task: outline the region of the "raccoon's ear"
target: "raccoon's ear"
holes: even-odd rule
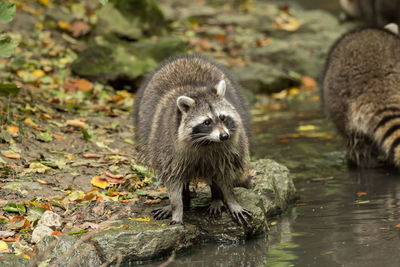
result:
[[[225,94],[226,90],[226,84],[225,80],[220,80],[218,84],[216,86],[216,93],[218,97],[223,98]]]
[[[179,109],[182,113],[186,113],[190,108],[194,106],[195,102],[195,100],[189,97],[185,96],[179,96],[177,99],[177,105]]]

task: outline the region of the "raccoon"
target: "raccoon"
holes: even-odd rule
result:
[[[358,19],[365,21],[367,25],[372,26],[377,26],[382,27],[390,23],[400,24],[400,0],[340,0],[340,4],[345,13],[344,19],[349,19],[353,18]]]
[[[213,215],[220,214],[224,206],[224,201],[235,220],[239,223],[245,225],[252,216],[249,211],[241,207],[235,199],[233,192],[234,185],[241,180],[249,159],[249,142],[250,128],[248,111],[240,88],[224,68],[206,57],[199,55],[180,55],[165,61],[151,74],[138,91],[134,106],[135,136],[139,154],[156,172],[159,178],[166,187],[169,195],[170,205],[154,211],[155,219],[165,219],[172,215],[171,224],[183,224],[183,208],[189,206],[189,199],[188,183],[195,178],[202,178],[211,186],[212,200],[208,212]]]
[[[341,37],[332,47],[327,60],[322,78],[321,93],[323,107],[347,142],[347,158],[350,165],[358,167],[374,167],[377,163],[378,154],[384,154],[388,162],[400,168],[400,38],[388,30],[375,28],[365,28],[350,32]]]

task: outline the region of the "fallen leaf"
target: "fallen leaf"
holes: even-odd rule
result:
[[[85,158],[89,158],[96,159],[101,158],[101,156],[96,154],[88,153],[87,153],[83,154],[84,159]]]
[[[312,90],[316,89],[316,84],[317,84],[315,79],[311,77],[307,76],[303,76],[301,79],[301,81],[303,85],[302,89],[306,91],[314,91]]]
[[[125,179],[120,179],[110,178],[106,178],[109,184],[123,184],[125,181]]]
[[[117,175],[112,174],[106,171],[104,174],[109,177],[112,178],[116,179],[120,179],[124,177],[125,176],[121,174]]]
[[[77,86],[77,88],[81,91],[85,92],[89,91],[93,89],[93,83],[85,79],[78,79],[76,80],[75,81],[75,82]]]
[[[21,157],[22,156],[18,153],[3,153],[3,157],[4,156],[11,159],[20,159]]]
[[[0,252],[8,251],[9,250],[8,245],[6,242],[2,241],[0,241]]]
[[[39,69],[35,70],[31,73],[36,79],[38,79],[44,76],[45,75],[46,75],[44,71]]]
[[[394,227],[399,228],[400,228],[400,224],[398,224]]]
[[[58,21],[57,23],[58,27],[64,30],[68,30],[70,28],[70,24],[68,22],[62,21]]]
[[[355,204],[367,204],[371,202],[368,200],[363,201],[359,200],[357,200],[356,199]]]
[[[134,221],[149,222],[151,219],[147,217],[145,218],[127,218]]]
[[[86,35],[91,29],[89,24],[81,20],[77,20],[73,22],[72,22],[71,26],[70,24],[68,31],[69,30],[74,38],[77,38],[81,36]]]
[[[10,220],[8,228],[11,229],[22,229],[26,228],[30,226],[30,222],[23,216],[15,216]]]
[[[109,182],[105,179],[103,179],[105,178],[100,176],[96,176],[91,179],[91,184],[97,187],[104,189],[109,186]]]
[[[66,123],[67,125],[76,127],[78,128],[87,129],[88,127],[85,123],[78,119],[75,119],[71,120],[67,120]]]
[[[6,127],[8,132],[10,132],[10,134],[14,137],[18,136],[19,128],[18,126],[12,125],[13,126],[8,126]]]
[[[359,196],[364,196],[368,194],[365,192],[357,192],[358,197]]]
[[[17,232],[11,231],[0,231],[0,236],[1,240],[3,238],[13,237],[16,233]]]
[[[56,230],[54,231],[53,231],[51,235],[53,236],[58,235],[62,235],[62,232],[61,232],[57,230]]]

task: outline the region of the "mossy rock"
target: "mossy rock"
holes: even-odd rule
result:
[[[155,40],[146,40],[142,42],[135,42],[133,43],[121,40],[111,36],[108,40],[104,40],[101,45],[91,45],[80,54],[78,58],[71,66],[72,71],[79,76],[105,83],[114,81],[122,77],[126,80],[135,80],[147,73],[151,71],[157,66],[159,62],[175,54],[183,53],[185,49],[184,42],[178,39],[162,38]]]

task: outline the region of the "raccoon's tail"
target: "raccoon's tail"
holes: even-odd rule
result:
[[[375,118],[377,118],[373,126],[373,135],[375,142],[378,146],[385,154],[387,159],[392,162],[398,167],[400,167],[400,108],[394,107],[387,107],[387,108],[380,110],[375,113]]]

